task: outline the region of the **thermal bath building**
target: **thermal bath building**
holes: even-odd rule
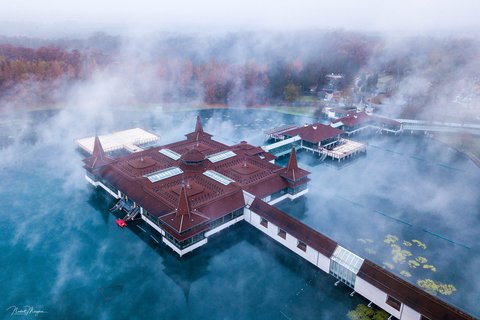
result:
[[[273,164],[274,156],[260,147],[255,147],[245,142],[230,146],[215,141],[210,134],[204,132],[198,117],[195,130],[187,135],[185,140],[159,147],[154,147],[114,159],[105,154],[99,139],[95,138],[92,155],[84,160],[87,180],[96,187],[101,187],[118,201],[114,208],[125,211],[124,221],[137,220],[154,230],[150,236],[158,243],[162,242],[181,256],[207,243],[210,236],[243,220],[318,268],[337,279],[336,285],[342,283],[356,293],[362,296],[391,315],[389,319],[414,320],[450,320],[473,319],[471,316],[398,277],[387,270],[355,254],[331,239],[271,205],[286,198],[294,199],[308,193],[309,172],[298,167],[294,145],[292,149],[288,165],[284,168]]]
[[[286,169],[269,162],[275,157],[261,148],[242,142],[236,145],[228,146],[212,139],[211,135],[204,132],[198,117],[195,130],[187,135],[185,140],[160,147],[155,147],[115,159],[108,157],[96,137],[93,154],[85,160],[86,178],[92,185],[101,187],[118,200],[115,208],[126,212],[125,220],[141,218],[157,231],[157,241],[162,241],[180,255],[187,253],[207,243],[209,236],[242,220],[247,199],[256,197],[272,204],[287,198],[294,199],[307,192],[308,172],[298,168],[295,153]]]

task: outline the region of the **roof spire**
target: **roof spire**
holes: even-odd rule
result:
[[[203,132],[203,128],[200,120],[200,116],[197,115],[195,130],[195,132]]]
[[[296,154],[296,150],[294,146],[292,146],[292,149],[288,164],[287,169],[287,171],[294,170],[298,170],[298,166]]]
[[[91,156],[83,160],[85,164],[86,164],[88,168],[92,169],[106,165],[113,161],[113,159],[112,159],[106,155],[104,151],[99,138],[97,134],[95,137],[93,151]]]
[[[99,138],[98,135],[95,135],[94,146],[92,155],[95,157],[99,158],[103,158],[105,154],[105,153],[102,146]]]
[[[178,207],[176,211],[176,214],[181,216],[186,215],[190,216],[190,208],[187,194],[184,181],[182,178],[182,185],[180,194]]]

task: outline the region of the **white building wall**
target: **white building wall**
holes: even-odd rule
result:
[[[330,269],[330,258],[327,257],[320,253],[319,252],[317,264],[317,268],[318,267],[323,271],[327,273],[329,273]]]
[[[388,295],[384,292],[369,283],[358,276],[356,278],[354,290],[390,314],[399,319],[400,319],[400,315],[402,310],[404,306],[403,303],[399,311],[395,309],[386,303],[387,297]],[[409,319],[407,318],[401,318],[404,319]]]
[[[421,318],[421,314],[407,306],[408,305],[404,305],[403,308],[401,315],[400,320],[420,320]]]
[[[206,238],[182,250],[178,248],[172,243],[167,239],[164,237],[162,237],[162,241],[169,247],[181,256],[196,249],[197,248],[206,244],[208,240]]]
[[[243,190],[243,194],[246,206],[250,206],[254,200],[255,198],[255,196]]]
[[[101,187],[116,199],[117,199],[121,198],[114,192],[102,183],[99,181],[94,181],[89,177],[86,175],[85,174],[85,179],[91,184],[96,187],[99,186]]]
[[[260,224],[261,220],[260,216],[254,212],[251,212],[251,219],[249,223],[264,233],[268,235],[273,239],[285,246],[300,256],[313,264],[317,266],[319,259],[319,252],[307,245],[306,251],[301,250],[297,247],[298,239],[294,237],[287,233],[286,239],[284,239],[278,235],[278,227],[270,222],[268,222],[267,228]]]
[[[153,228],[163,236],[165,236],[165,231],[161,229],[158,225],[155,224],[142,214],[141,217],[141,219],[151,226]]]
[[[248,222],[249,223],[251,223],[251,210],[246,207],[244,207],[244,220]]]

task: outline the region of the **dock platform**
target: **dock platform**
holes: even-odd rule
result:
[[[120,131],[106,135],[100,135],[99,138],[105,152],[112,152],[120,149],[124,149],[131,153],[143,151],[145,145],[153,145],[158,142],[160,138],[156,135],[140,128],[131,129]],[[94,141],[95,137],[86,137],[88,138],[77,139],[75,142],[80,148],[89,154],[93,154]]]

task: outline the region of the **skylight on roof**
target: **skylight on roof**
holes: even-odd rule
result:
[[[363,259],[346,249],[338,245],[333,254],[331,258],[334,262],[335,261],[349,270],[354,273],[357,274],[363,263],[364,259]]]
[[[159,149],[159,154],[160,153],[174,160],[178,160],[181,156],[181,155],[169,149],[165,148],[160,150]]]
[[[143,176],[149,179],[152,183],[169,178],[183,173],[183,172],[180,168],[176,167],[172,167],[165,169]]]
[[[211,170],[206,170],[208,171],[203,172],[204,175],[224,185],[227,185],[235,181],[215,171]]]
[[[237,155],[232,151],[228,150],[229,151],[223,151],[209,156],[208,159],[213,163],[214,163],[233,157]]]

